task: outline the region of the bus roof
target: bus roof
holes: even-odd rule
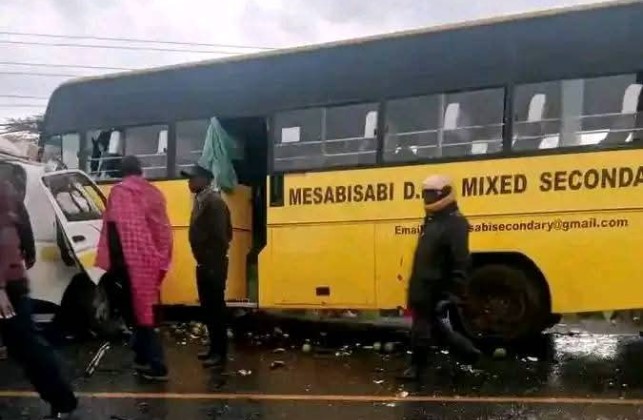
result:
[[[643,2],[628,0],[557,9],[358,39],[163,67],[74,80],[61,85],[51,96],[45,117],[44,134],[57,134],[82,130],[160,123],[217,116],[221,118],[267,116],[281,110],[354,102],[376,101],[386,98],[576,77],[639,71],[643,71],[643,55],[639,53],[643,37]]]

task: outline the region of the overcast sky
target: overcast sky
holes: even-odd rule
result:
[[[129,50],[25,45],[18,42],[83,44],[174,49],[212,50],[233,52],[257,50],[229,48],[58,38],[5,34],[13,32],[79,36],[94,36],[266,47],[283,47],[317,43],[508,14],[595,2],[596,0],[86,0],[0,0],[0,40],[0,118],[25,116],[44,111],[46,100],[8,97],[19,96],[48,97],[54,88],[72,75],[94,75],[112,71],[106,70],[23,65],[24,63],[135,68],[147,67],[213,58],[222,54],[139,50]],[[54,73],[61,76],[49,77],[7,73]],[[41,104],[38,108],[26,107]]]

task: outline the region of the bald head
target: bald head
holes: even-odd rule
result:
[[[124,157],[121,162],[121,172],[123,177],[132,176],[141,176],[143,173],[142,166],[140,160],[135,156],[130,155]]]

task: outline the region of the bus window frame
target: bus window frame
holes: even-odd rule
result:
[[[512,149],[514,100],[517,85],[553,82],[569,80],[598,78],[643,73],[643,69],[639,70],[634,69],[625,72],[591,73],[580,74],[563,78],[523,79],[511,81],[503,85],[493,85],[455,90],[446,92],[434,91],[419,91],[411,95],[390,96],[379,100],[377,138],[378,148],[377,152],[378,158],[375,164],[367,164],[318,168],[314,169],[288,170],[275,171],[273,154],[274,142],[274,133],[269,132],[270,147],[268,149],[268,176],[281,175],[351,170],[446,163],[469,162],[515,158],[545,156],[639,149],[643,148],[643,142],[634,142],[617,145],[581,145],[570,147],[561,147],[521,151],[517,152]],[[382,158],[385,127],[380,126],[380,119],[386,120],[386,110],[385,103],[389,101],[415,97],[439,94],[450,94],[463,93],[489,89],[504,89],[502,148],[500,152],[487,154],[452,157],[442,157],[430,159],[420,159],[408,162],[384,162]],[[282,109],[276,111],[268,118],[272,120],[276,114],[313,108],[337,107],[377,101],[367,98],[362,101],[310,105],[306,107]]]
[[[513,108],[514,100],[512,103],[512,113],[509,117],[512,125],[512,130],[509,134],[509,147],[507,151],[509,157],[513,158],[518,157],[547,156],[560,154],[600,152],[604,151],[625,150],[643,148],[643,144],[636,145],[636,142],[617,144],[605,144],[567,145],[558,145],[552,148],[517,151],[513,151],[513,129],[514,121]],[[640,74],[641,82],[639,83],[643,84],[643,69],[638,71],[634,70],[627,72],[618,72],[595,75],[595,74],[554,79],[531,81],[521,81],[512,84],[512,97],[515,98],[515,94],[516,88],[525,85],[553,83],[561,83],[567,81],[599,79],[613,77],[633,75],[638,79]],[[643,101],[643,90],[640,94],[639,102]],[[636,112],[643,117],[643,110]],[[584,115],[578,116],[581,120]],[[562,123],[562,117],[558,120]],[[641,129],[643,133],[643,127]]]
[[[176,179],[175,175],[176,171],[171,171],[170,163],[171,158],[175,163],[175,157],[169,155],[176,150],[176,122],[169,123],[167,122],[146,122],[142,123],[123,125],[119,124],[108,129],[122,132],[122,137],[124,156],[127,156],[127,142],[126,129],[154,126],[163,126],[167,127],[167,149],[166,164],[167,165],[166,177],[145,178],[149,181],[164,181]],[[80,141],[83,158],[80,162],[81,170],[85,171],[88,161],[88,152],[89,141],[88,132],[95,131],[106,130],[106,128],[87,128],[83,127],[80,132],[81,137]],[[100,185],[107,185],[120,182],[121,178],[107,179],[94,179],[92,175],[89,175],[94,182]]]

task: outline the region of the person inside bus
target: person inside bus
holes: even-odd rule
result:
[[[31,303],[29,295],[29,287],[21,248],[16,209],[18,198],[11,184],[5,181],[0,181],[0,327],[9,355],[21,365],[26,375],[43,400],[50,404],[52,414],[47,418],[68,418],[77,407],[78,401],[68,380],[64,377],[53,349],[38,333],[32,318]]]
[[[415,250],[408,290],[407,304],[412,314],[411,344],[412,350],[410,365],[402,375],[403,380],[420,380],[428,364],[430,341],[435,338],[454,347],[456,351],[463,355],[478,357],[480,353],[471,342],[451,329],[447,320],[451,302],[457,302],[457,296],[462,297],[465,291],[470,258],[469,251],[469,223],[459,210],[454,189],[449,177],[442,175],[434,175],[424,179],[422,195],[425,214],[424,225]]]
[[[211,172],[198,165],[194,165],[190,169],[182,171],[181,175],[189,179],[189,188],[195,196],[195,201],[191,216],[189,231],[189,238],[193,254],[197,264],[196,272],[198,293],[204,319],[210,338],[209,349],[197,356],[203,363],[204,367],[212,367],[218,370],[224,370],[227,360],[227,333],[225,292],[228,267],[228,251],[233,233],[230,212],[226,203],[219,192],[213,185],[214,176]]]
[[[142,177],[143,170],[140,161],[135,156],[125,156],[121,163],[123,180],[113,187],[109,195],[103,218],[103,225],[99,241],[96,265],[107,272],[108,285],[117,281],[124,292],[123,313],[126,323],[135,326],[131,344],[135,354],[134,365],[136,370],[144,379],[164,381],[168,379],[168,370],[164,360],[163,350],[156,326],[155,306],[159,303],[161,285],[169,268],[172,255],[173,238],[163,193]]]

